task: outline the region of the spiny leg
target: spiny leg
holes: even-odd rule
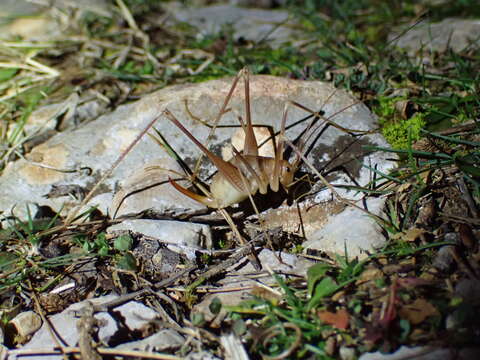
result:
[[[243,68],[235,77],[228,93],[221,108],[212,125],[208,136],[206,140],[206,147],[214,135],[216,129],[221,118],[224,114],[228,105],[239,80],[243,75]],[[194,169],[194,174],[197,174],[202,160],[203,154],[201,154],[198,160]]]
[[[237,173],[238,169],[230,163],[225,161],[221,158],[211,152],[192,135],[178,120],[168,109],[165,109],[164,114],[167,118],[177,126],[183,133],[189,137],[191,141],[195,143],[200,149],[209,159],[217,168],[228,181],[231,185],[235,187],[240,192],[244,191],[248,191],[248,189],[244,189],[242,182]]]
[[[260,213],[251,193],[249,191],[248,196],[249,200],[257,216],[259,223],[261,229],[264,234],[267,241],[268,246],[270,247],[273,252],[274,250],[273,243],[269,233],[268,232],[265,225],[265,222],[262,215]],[[246,186],[247,186],[247,181],[241,171],[239,171],[239,175]],[[255,256],[254,260],[256,260],[260,266],[260,270],[261,269],[261,265],[255,252],[253,250],[252,252],[252,256]],[[283,263],[281,259],[275,254],[275,255],[278,259],[280,263]],[[252,259],[249,260],[251,261],[253,266],[255,267],[256,263],[252,261]]]
[[[257,183],[261,194],[266,194],[268,187],[268,183],[261,176],[261,174],[257,174],[255,170],[245,157],[240,153],[238,151],[235,147],[231,147],[236,158],[240,160],[240,161],[255,180]],[[240,178],[244,178],[244,175],[239,168],[238,171]],[[250,182],[244,182],[246,188],[250,189]],[[247,194],[251,195],[251,191],[248,191]],[[252,161],[252,157],[248,157],[251,159]]]
[[[283,160],[284,145],[285,127],[289,104],[287,103],[284,108],[281,124],[280,132],[280,136],[276,142],[277,146],[275,153],[275,161],[273,174],[272,179],[270,185],[273,191],[277,192],[279,190],[279,186],[281,173],[281,160]]]
[[[172,186],[178,191],[190,198],[210,208],[215,208],[213,209],[219,208],[219,205],[217,201],[211,195],[209,196],[204,196],[196,193],[187,189],[180,185],[174,180],[169,177],[169,181]]]
[[[147,167],[146,170],[161,170],[178,176],[180,181],[184,179],[190,181],[196,188],[202,192],[205,196],[196,193],[185,188],[177,183],[177,179],[172,179],[169,175],[168,179],[169,183],[178,191],[200,203],[201,203],[210,208],[217,208],[218,206],[217,202],[212,197],[209,191],[207,191],[205,187],[197,181],[193,182],[193,174],[188,166],[172,147],[168,143],[166,140],[158,130],[154,129],[157,133],[158,137],[154,136],[149,133],[148,134],[155,142],[180,164],[184,172],[183,174],[173,170],[160,167],[155,165]]]
[[[244,126],[245,134],[245,142],[243,152],[245,155],[249,155],[258,156],[258,145],[254,134],[251,117],[250,94],[249,72],[247,68],[245,68],[241,71],[243,71],[245,97],[246,128]]]
[[[261,165],[257,159],[258,155],[258,145],[254,131],[251,116],[250,85],[249,72],[247,67],[242,69],[243,80],[244,78],[245,113],[246,123],[244,123],[242,117],[237,117],[244,131],[245,135],[243,150],[243,155],[234,149],[235,156],[240,160],[255,179],[259,187],[260,193],[265,194],[268,188],[269,180],[266,176],[262,176],[262,174],[257,174],[254,169],[260,169]],[[253,164],[246,160],[244,155],[249,156],[249,159]]]

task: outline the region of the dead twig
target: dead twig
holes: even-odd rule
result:
[[[94,318],[94,310],[92,302],[87,301],[85,306],[82,309],[82,316],[77,322],[76,326],[79,334],[79,338],[78,343],[80,351],[82,358],[86,359],[97,360],[101,360],[102,358],[97,350],[94,345],[93,335],[96,331],[99,321]]]
[[[180,360],[184,358],[171,355],[142,351],[136,351],[120,350],[104,348],[98,348],[97,350],[100,355],[111,356],[120,356],[126,358],[135,358],[159,360]],[[80,347],[63,347],[60,351],[58,348],[48,349],[32,349],[22,350],[24,349],[16,350],[9,350],[7,353],[7,357],[11,356],[13,358],[34,356],[43,355],[59,355],[63,353],[68,355],[73,354],[81,354]]]
[[[151,288],[145,288],[135,292],[120,296],[108,302],[98,305],[93,305],[94,312],[104,312],[121,305],[138,297],[143,296],[149,294],[156,294]],[[183,270],[183,271],[157,283],[153,287],[158,290],[159,290],[167,287],[180,278],[197,268],[196,265]]]

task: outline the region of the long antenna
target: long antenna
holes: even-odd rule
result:
[[[84,207],[93,196],[95,192],[99,187],[112,173],[115,169],[126,156],[133,148],[142,138],[145,134],[161,116],[158,116],[151,120],[148,124],[135,138],[129,145],[121,154],[117,159],[107,171],[89,192],[83,200],[80,205],[75,208],[67,217],[65,221],[65,225],[69,225],[75,218],[81,208]]]

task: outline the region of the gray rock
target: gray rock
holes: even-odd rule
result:
[[[105,99],[101,99],[87,92],[84,96],[80,97],[77,93],[73,92],[66,99],[59,103],[49,104],[36,109],[29,117],[24,129],[28,136],[46,129],[51,130],[57,129],[62,131],[68,128],[72,128],[85,121],[90,121],[107,112],[107,103]]]
[[[0,16],[31,16],[41,11],[50,9],[51,7],[55,7],[63,9],[69,8],[75,8],[96,13],[103,16],[109,16],[107,1],[103,0],[84,0],[80,2],[73,0],[50,0],[46,1],[16,0],[2,0],[2,7],[0,10]]]
[[[439,6],[448,4],[449,0],[420,0],[419,3],[425,6]]]
[[[139,330],[153,320],[158,316],[157,312],[141,303],[137,301],[130,301],[120,306],[115,308],[115,310],[121,313],[124,318],[124,322],[130,331]]]
[[[455,313],[453,314],[448,314],[445,320],[445,328],[450,331],[457,330],[462,326],[462,322],[458,319],[458,317]]]
[[[79,319],[76,312],[80,311],[86,302],[81,302],[73,304],[60,313],[50,316],[49,321],[51,325],[60,336],[67,346],[76,346],[79,337],[76,324]],[[43,324],[41,328],[35,333],[31,340],[22,347],[22,350],[33,349],[43,349],[55,347],[55,343],[49,330],[47,324]],[[100,313],[93,315],[97,320],[101,321],[103,326],[98,331],[99,340],[107,343],[111,336],[113,336],[118,329],[114,319],[108,313]],[[113,300],[116,296],[111,295],[103,297],[89,300],[92,303],[98,305]],[[62,356],[52,355],[46,357],[42,356],[30,357],[35,360],[45,359],[52,360],[62,359]]]
[[[276,272],[294,274],[298,276],[305,276],[308,268],[314,264],[313,262],[295,254],[280,252],[275,252],[264,247],[257,255],[261,264],[264,269],[270,269]],[[229,269],[229,272],[235,271],[238,274],[258,274],[258,270],[256,270],[250,262],[246,262],[244,266],[240,268],[236,265]]]
[[[210,352],[203,350],[204,351],[192,352],[187,355],[186,354],[185,360],[219,360],[221,359],[217,357],[210,353]]]
[[[344,254],[353,257],[363,258],[367,256],[366,250],[371,251],[372,249],[379,248],[385,244],[385,238],[382,232],[382,228],[366,213],[357,208],[347,207],[345,210],[338,214],[330,216],[325,225],[313,233],[303,245],[305,250],[311,249],[324,251],[331,254]],[[383,214],[382,210],[385,202],[385,198],[367,199],[367,205],[368,211],[375,215],[381,216]],[[363,208],[363,204],[360,200],[356,205]]]
[[[42,6],[29,1],[9,0],[2,0],[2,6],[0,10],[0,18],[4,17],[6,18],[12,16],[27,16],[32,15],[36,13],[42,9]]]
[[[111,13],[105,0],[84,0],[80,2],[73,0],[68,0],[38,1],[38,2],[23,0],[2,0],[0,11],[0,38],[4,38],[12,36],[20,36],[26,39],[33,40],[50,40],[64,35],[65,25],[61,23],[62,21],[54,16],[54,12],[48,13],[53,8],[64,9],[74,9],[80,12],[90,11],[105,17],[110,17]]]
[[[205,141],[210,129],[193,118],[188,112],[210,123],[215,119],[231,85],[232,79],[221,79],[198,84],[171,86],[146,96],[136,103],[120,106],[112,113],[85,124],[81,128],[59,134],[37,147],[27,156],[34,164],[23,159],[9,164],[0,178],[0,187],[5,195],[0,198],[0,208],[7,214],[13,207],[17,216],[26,217],[26,204],[36,203],[69,213],[79,202],[68,197],[45,198],[54,185],[75,185],[90,189],[153,117],[160,116],[155,126],[185,161],[192,167],[198,157],[199,151],[184,135],[164,117],[159,115],[167,108],[201,141]],[[115,189],[121,189],[120,213],[137,212],[151,208],[161,212],[178,209],[202,208],[196,202],[181,194],[166,182],[171,170],[178,171],[178,166],[157,144],[145,136],[120,164],[102,186],[100,192],[88,205],[97,205],[101,211],[108,212]],[[279,127],[285,103],[289,100],[294,100],[311,109],[324,110],[326,118],[336,114],[331,120],[346,128],[358,130],[371,130],[377,128],[376,119],[365,106],[343,91],[334,89],[331,84],[314,81],[303,81],[267,76],[252,76],[250,83],[252,118],[254,123]],[[361,186],[367,184],[371,177],[370,171],[362,163],[377,167],[380,172],[388,172],[394,164],[386,161],[387,154],[365,152],[360,145],[388,146],[380,134],[369,134],[355,140],[332,125],[322,135],[308,156],[309,161],[317,168],[321,168],[335,157],[329,168],[342,164]],[[332,195],[326,190],[299,204],[307,239],[328,222],[333,212],[340,212],[343,208],[331,201]],[[300,225],[297,207],[284,205],[263,214],[268,226],[282,226],[284,231],[299,231]],[[222,117],[221,124],[238,126],[238,115],[244,116],[244,91],[239,84],[228,107],[232,110]],[[218,153],[227,146],[234,130],[228,127],[217,128],[210,148]],[[288,112],[287,127],[310,113],[292,106]],[[353,184],[343,171],[328,175],[331,184]],[[304,121],[288,129],[286,136],[293,140],[308,126]],[[216,171],[209,162],[204,162],[200,169],[200,176],[204,179]],[[360,199],[361,193],[338,188],[339,194],[353,200]],[[362,248],[368,249],[372,241],[376,246],[378,237],[363,239]],[[91,172],[80,171],[71,173],[57,171],[52,169],[73,169],[90,168]],[[342,237],[338,248],[330,247],[331,251],[344,252],[344,241]],[[359,218],[377,229],[374,221],[361,214]],[[144,168],[159,163],[164,170]],[[37,163],[48,165],[52,168],[40,168]],[[148,191],[141,191],[142,180]],[[364,234],[373,233],[365,230]]]
[[[174,221],[160,220],[139,220],[126,220],[121,223],[108,228],[108,232],[127,230],[134,232],[143,234],[157,239],[164,244],[170,245],[173,251],[182,249],[182,247],[200,248],[211,248],[212,244],[212,237],[210,229],[207,225]]]
[[[454,265],[455,261],[453,257],[453,251],[455,250],[455,246],[451,245],[447,245],[441,247],[435,256],[435,257],[432,263],[432,266],[441,271],[446,272],[447,272],[452,269],[453,265]]]
[[[116,346],[115,349],[122,350],[152,351],[158,351],[160,352],[172,349],[176,349],[180,347],[185,343],[185,339],[175,331],[171,329],[164,329],[144,339],[136,341],[126,343]]]
[[[470,46],[479,47],[480,43],[480,20],[451,18],[447,18],[438,23],[431,23],[426,21],[421,23],[398,38],[393,44],[408,51],[412,56],[422,49],[426,52],[436,51],[441,53],[446,51],[448,47],[457,52],[464,50]],[[397,37],[400,33],[389,35],[389,42]]]
[[[343,360],[352,360],[356,359],[355,350],[354,348],[345,346],[341,346],[339,350],[340,359]]]
[[[157,282],[179,273],[188,262],[185,257],[192,262],[192,261],[196,260],[196,251],[188,246],[184,252],[187,254],[184,258],[179,253],[178,245],[175,248],[176,252],[166,247],[159,241],[153,238],[143,237],[138,242],[131,252],[134,257],[135,257],[137,264],[141,266],[143,275],[153,282]],[[180,250],[184,250],[184,247],[180,247]]]
[[[272,47],[278,47],[283,43],[288,42],[300,35],[291,28],[292,22],[287,11],[243,8],[232,5],[216,5],[196,8],[192,7],[183,7],[179,2],[168,2],[165,6],[173,20],[183,22],[198,28],[200,36],[214,34],[218,34],[225,26],[233,26],[233,34],[235,39],[243,38],[247,40],[257,41],[266,40]]]
[[[9,349],[7,347],[2,344],[0,344],[0,359],[8,359],[9,351]]]
[[[21,341],[26,341],[27,337],[33,334],[40,328],[42,324],[42,320],[39,315],[32,311],[27,311],[19,314],[7,323],[14,327],[16,334],[20,337]]]
[[[60,313],[53,315],[49,317],[50,324],[61,337],[68,346],[76,346],[79,336],[76,325],[79,318],[78,316],[85,305],[85,302],[88,301],[95,305],[99,305],[110,301],[116,298],[115,294],[88,300],[73,304]],[[115,308],[115,311],[119,311],[125,320],[125,323],[130,331],[137,330],[150,322],[153,319],[157,317],[157,313],[151,309],[138,302],[132,301]],[[46,324],[42,324],[44,325],[36,332],[32,338],[22,349],[45,349],[49,347],[55,347],[55,343],[49,330]],[[99,340],[104,343],[108,343],[109,339],[119,330],[115,320],[107,313],[100,312],[93,316],[100,321],[101,325],[98,334]],[[45,357],[44,356],[30,357],[30,359],[44,359],[53,360],[62,359],[61,356],[52,355]]]

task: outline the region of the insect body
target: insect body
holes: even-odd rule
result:
[[[258,145],[255,137],[251,120],[249,92],[249,79],[247,69],[243,69],[236,77],[223,108],[225,108],[240,76],[244,78],[245,90],[246,124],[239,118],[245,133],[245,142],[242,154],[234,149],[234,156],[230,161],[226,161],[211,152],[192,135],[175,117],[170,111],[165,110],[164,115],[192,140],[218,169],[218,173],[212,178],[210,189],[205,195],[201,195],[187,189],[170,179],[170,183],[179,191],[193,199],[211,208],[224,208],[242,201],[251,196],[255,195],[258,191],[262,194],[266,194],[270,185],[271,191],[278,191],[281,185],[287,191],[289,186],[293,181],[297,163],[291,164],[282,158],[283,154],[285,125],[287,112],[285,108],[281,126],[280,137],[276,144],[274,157],[264,157],[258,155]]]

